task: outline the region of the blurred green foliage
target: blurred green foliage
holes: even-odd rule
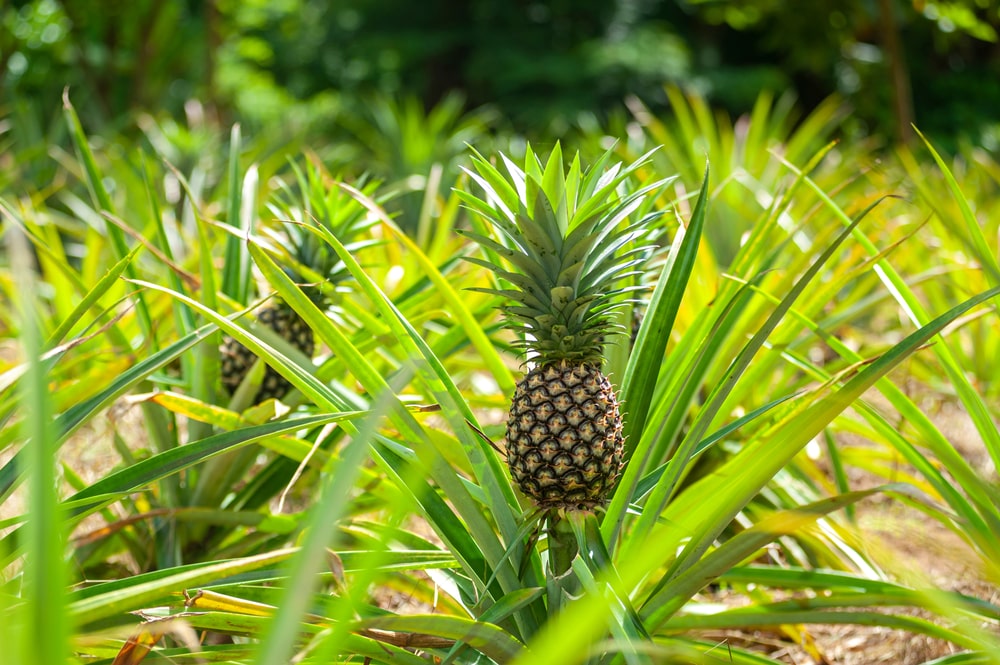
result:
[[[362,113],[374,92],[397,98],[416,97],[429,108],[457,91],[473,109],[490,103],[520,132],[530,135],[557,133],[574,124],[582,113],[604,114],[633,94],[655,110],[668,108],[664,85],[693,87],[715,104],[735,113],[747,112],[762,91],[795,93],[808,111],[833,93],[845,98],[855,110],[851,132],[890,138],[905,130],[909,116],[893,105],[897,93],[912,101],[912,120],[927,133],[949,141],[964,135],[976,140],[1000,123],[1000,50],[997,40],[1000,12],[992,1],[819,0],[808,4],[758,0],[616,0],[608,3],[591,0],[493,0],[405,2],[398,0],[230,0],[120,3],[107,0],[10,0],[0,10],[0,114],[23,112],[45,121],[57,113],[62,90],[68,86],[87,126],[128,127],[131,113],[154,110],[178,118],[191,98],[226,121],[328,126],[341,112]],[[905,79],[895,80],[891,62],[898,55]]]
[[[5,3],[1,18],[0,47],[3,76],[3,102],[30,103],[49,114],[59,112],[61,91],[67,86],[71,88],[90,118],[98,117],[106,122],[119,122],[129,110],[159,108],[178,110],[189,97],[202,94],[211,75],[206,39],[209,23],[196,2],[163,3],[146,0],[124,3],[89,0],[62,2],[57,0]]]

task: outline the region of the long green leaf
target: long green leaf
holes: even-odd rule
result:
[[[79,622],[93,624],[103,619],[139,610],[154,604],[169,600],[176,601],[183,590],[216,582],[241,574],[281,564],[294,554],[295,549],[285,549],[240,559],[188,566],[180,569],[163,570],[147,576],[141,581],[133,579],[130,584],[109,586],[106,590],[102,584],[90,589],[88,595],[70,603],[69,610],[72,617]]]
[[[820,255],[788,291],[760,328],[745,345],[726,371],[724,379],[712,390],[708,402],[699,412],[687,435],[668,464],[664,477],[651,492],[643,513],[636,524],[633,542],[639,542],[649,531],[667,503],[672,499],[683,477],[691,456],[733,388],[771,333],[783,319],[796,300],[864,217],[877,205],[877,200],[855,218]]]
[[[8,236],[12,267],[19,280],[17,305],[20,321],[21,343],[27,362],[27,370],[20,388],[21,423],[28,476],[28,519],[24,527],[26,544],[23,597],[27,600],[27,636],[17,643],[31,650],[33,658],[28,659],[29,653],[20,654],[21,662],[33,660],[57,665],[68,661],[70,628],[65,611],[68,574],[64,553],[65,543],[64,515],[58,504],[56,473],[57,434],[51,418],[52,406],[48,373],[41,357],[43,350],[37,304],[37,279],[28,244],[21,232],[15,231]]]
[[[64,504],[68,515],[77,518],[84,516],[119,500],[127,494],[144,488],[155,482],[172,476],[183,470],[229,451],[241,448],[267,438],[333,422],[344,422],[360,416],[360,412],[346,412],[271,422],[230,432],[224,432],[184,446],[169,449],[110,474],[68,498]],[[18,531],[13,531],[0,540],[0,551],[13,553],[18,550]]]
[[[300,550],[290,563],[289,579],[278,605],[283,610],[276,614],[268,628],[255,661],[256,665],[282,665],[290,661],[297,638],[295,627],[306,615],[310,608],[312,591],[317,582],[317,574],[325,564],[327,548],[336,546],[334,538],[341,517],[349,501],[370,444],[383,413],[395,399],[393,392],[387,391],[375,399],[372,411],[360,424],[356,433],[340,453],[340,464],[325,478],[319,500],[312,510]]]
[[[115,214],[115,208],[104,184],[103,178],[82,126],[74,108],[70,101],[67,88],[63,96],[63,106],[64,114],[77,155],[84,169],[86,183],[96,210],[100,213]],[[130,255],[124,232],[119,228],[105,219],[104,224],[106,233],[111,240],[118,261]],[[152,317],[142,294],[136,292],[135,297],[137,314],[145,336],[149,339],[154,339]],[[126,267],[126,274],[132,278],[138,276],[130,263]]]
[[[755,441],[713,473],[695,482],[669,504],[663,514],[663,519],[675,529],[675,537],[683,533],[690,540],[672,567],[672,575],[681,572],[695,563],[730,521],[793,456],[876,381],[912,354],[957,317],[1000,294],[999,287],[976,296],[955,307],[909,335],[854,377],[841,388],[793,417],[768,437]],[[639,541],[632,541],[631,553],[639,551]]]
[[[427,471],[456,508],[474,537],[476,552],[456,553],[456,557],[465,564],[485,554],[489,563],[489,568],[468,568],[467,572],[481,583],[490,578],[492,569],[504,561],[504,548],[497,538],[492,525],[446,458],[436,450],[431,439],[404,405],[397,399],[390,405],[387,415],[401,433],[408,446],[414,450]],[[390,388],[385,378],[354,346],[351,342],[291,281],[266,253],[251,245],[251,251],[259,267],[269,282],[278,289],[281,296],[309,325],[330,348],[336,349],[348,367],[369,394],[385,394]],[[508,565],[501,565],[499,579],[504,593],[519,587],[519,583]]]
[[[946,372],[950,381],[970,416],[995,466],[1000,467],[1000,431],[994,423],[988,407],[972,385],[968,376],[956,359],[947,338],[941,338],[938,343],[933,345],[932,350]],[[877,274],[914,324],[922,327],[930,318],[919,298],[884,257],[876,260]],[[837,215],[844,226],[849,226],[852,222],[811,178],[805,177],[804,181],[831,210]],[[882,256],[873,242],[856,227],[853,232],[856,239],[872,258]],[[795,172],[801,174],[794,166],[785,164]]]
[[[977,261],[985,270],[989,283],[995,286],[1000,285],[1000,265],[998,261],[995,248],[991,248],[984,235],[980,224],[954,176],[943,159],[925,135],[916,129],[918,135],[924,143],[944,176],[953,199],[958,206],[961,213],[967,235],[966,240],[971,245]],[[943,222],[948,223],[939,210]]]
[[[906,486],[890,485],[867,490],[847,493],[788,510],[778,512],[759,521],[750,528],[741,532],[705,556],[681,575],[672,579],[664,578],[661,585],[654,589],[642,606],[641,613],[651,630],[655,629],[665,620],[684,605],[688,599],[709,583],[783,535],[796,533],[829,513],[846,507],[874,494],[894,489],[905,490]]]
[[[492,448],[472,431],[465,423],[476,422],[476,418],[459,390],[440,361],[419,334],[394,305],[368,277],[346,247],[330,234],[324,234],[324,238],[337,252],[370,300],[382,313],[414,367],[415,372],[423,381],[438,404],[442,406],[442,412],[472,463],[473,469],[480,484],[489,496],[488,504],[504,538],[510,540],[517,532],[516,516],[510,507],[517,505],[513,492]],[[419,357],[424,362],[416,362]]]
[[[168,288],[147,282],[136,280],[138,285],[167,294],[184,302],[266,362],[280,374],[321,406],[333,410],[349,408],[337,394],[316,378],[312,372],[301,366],[277,349],[235,324],[228,318],[217,313],[193,299]]]
[[[471,313],[460,295],[425,253],[389,218],[384,209],[364,193],[345,183],[336,184],[346,191],[381,221],[407,249],[410,257],[419,264],[424,274],[430,279],[436,290],[443,297],[450,307],[450,313],[454,315],[459,325],[467,334],[471,342],[498,383],[500,391],[506,394],[512,394],[515,382],[510,371],[503,362],[479,323]]]
[[[805,601],[800,609],[788,609],[754,605],[751,609],[740,609],[710,614],[700,613],[676,617],[667,624],[666,629],[680,632],[694,630],[737,628],[744,629],[755,627],[809,624],[880,626],[922,634],[951,642],[964,648],[981,649],[983,645],[960,632],[940,626],[929,620],[915,617],[856,610],[855,611],[838,609],[830,611],[810,608],[810,603]],[[841,604],[845,601],[837,599]]]
[[[206,324],[188,335],[141,361],[125,372],[116,376],[106,388],[96,395],[56,416],[54,420],[56,434],[60,442],[64,440],[97,412],[106,407],[127,391],[143,381],[153,372],[167,365],[201,340],[217,327],[213,324]],[[23,467],[23,454],[19,452],[0,469],[0,498],[4,497],[18,484],[20,471]]]
[[[132,492],[161,479],[228,451],[257,442],[265,438],[312,428],[335,422],[341,422],[361,417],[365,412],[338,412],[274,421],[221,433],[155,455],[105,477],[72,496],[69,500],[78,504],[73,513],[78,514],[94,508],[83,503],[84,499],[101,495]]]
[[[94,287],[90,289],[70,314],[49,336],[44,345],[48,348],[59,343],[74,326],[78,324],[84,313],[97,304],[100,299],[114,286],[142,248],[138,246],[113,266],[108,271]]]
[[[630,357],[622,381],[621,391],[623,408],[624,432],[626,439],[626,460],[633,453],[639,437],[644,430],[646,416],[656,384],[663,354],[691,273],[694,267],[706,216],[709,194],[709,167],[706,165],[701,191],[678,251],[666,265],[654,291],[646,318],[640,328],[634,351]]]
[[[524,645],[498,626],[461,617],[438,615],[415,615],[413,616],[391,616],[362,620],[356,626],[361,629],[378,629],[409,633],[416,633],[460,641],[483,653],[497,663],[506,663],[524,650]]]
[[[250,278],[250,261],[240,233],[227,234],[221,287],[222,292],[237,302],[247,303]],[[242,137],[239,124],[235,124],[231,130],[227,173],[228,179],[227,224],[237,230],[248,232],[248,228],[243,228],[241,214],[244,193],[243,180],[240,176],[239,158],[242,145]]]
[[[867,421],[875,432],[894,448],[927,479],[963,523],[964,537],[971,537],[989,560],[995,560],[997,550],[996,533],[1000,532],[1000,500],[995,489],[975,471],[965,458],[933,423],[927,415],[889,378],[881,378],[874,384],[909,425],[914,428],[917,440],[927,447],[936,459],[930,459],[901,433],[898,427],[865,401],[858,402],[854,407]],[[834,336],[826,335],[820,325],[795,308],[791,308],[789,314],[830,345],[845,362],[855,365],[866,363],[867,359]],[[814,379],[825,384],[833,380],[835,376],[806,362],[804,367]],[[778,299],[763,291],[758,291],[759,295],[776,303]],[[949,479],[938,469],[941,464],[947,469]]]

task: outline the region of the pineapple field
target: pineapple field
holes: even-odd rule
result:
[[[447,149],[424,170],[354,162],[358,144],[298,144],[232,127],[144,122],[138,144],[87,135],[67,94],[62,117],[69,141],[47,187],[31,188],[18,159],[6,159],[2,214],[3,430],[0,463],[3,663],[994,663],[1000,658],[1000,505],[997,371],[1000,276],[997,254],[1000,167],[988,152],[972,149],[948,157],[927,140],[887,157],[862,146],[833,143],[843,108],[831,102],[796,120],[790,107],[763,95],[750,115],[734,119],[675,89],[669,116],[633,104],[624,122],[544,144],[461,130],[474,122],[459,115],[432,140]],[[396,136],[425,140],[426,120],[398,107]]]

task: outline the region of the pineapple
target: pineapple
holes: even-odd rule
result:
[[[316,350],[313,332],[291,307],[280,301],[263,307],[257,313],[258,322],[266,325],[304,354],[311,358]],[[246,347],[227,334],[221,347],[221,375],[223,385],[230,393],[234,394],[256,361],[256,356]],[[254,405],[270,399],[282,399],[291,388],[291,384],[272,367],[267,366],[260,386],[253,400]]]
[[[615,390],[603,372],[603,338],[615,328],[614,311],[633,288],[621,285],[645,259],[648,247],[636,245],[655,213],[633,220],[647,193],[663,184],[659,181],[636,191],[627,191],[624,185],[649,155],[624,168],[620,163],[609,167],[610,153],[606,153],[592,168],[582,171],[578,154],[566,173],[558,143],[544,166],[528,146],[524,170],[502,155],[508,177],[476,152],[469,175],[485,192],[484,199],[461,191],[462,200],[496,230],[503,243],[476,232],[465,232],[485,249],[491,260],[467,259],[490,269],[514,288],[479,289],[509,301],[502,309],[514,329],[523,335],[522,345],[532,367],[516,386],[506,426],[506,456],[514,484],[542,509],[591,509],[604,505],[616,483],[623,463],[622,419]],[[501,258],[514,269],[503,268]]]
[[[271,232],[269,240],[280,248],[286,273],[320,309],[328,309],[332,303],[330,296],[334,286],[348,274],[335,252],[315,233],[304,227],[311,224],[324,226],[349,247],[361,247],[357,240],[361,231],[368,227],[364,207],[347,193],[332,184],[329,175],[313,161],[304,172],[294,165],[299,192],[284,184],[281,190],[284,195],[268,205],[275,217],[285,222],[278,231]],[[260,308],[257,313],[258,322],[267,326],[309,358],[315,354],[315,341],[313,332],[306,323],[289,305],[279,299]],[[221,348],[221,376],[223,385],[232,395],[236,392],[257,359],[251,351],[230,336],[225,336]],[[290,391],[291,384],[268,365],[260,386],[252,402],[257,404],[269,399],[281,399]],[[359,186],[366,195],[371,195],[378,183],[363,183]]]

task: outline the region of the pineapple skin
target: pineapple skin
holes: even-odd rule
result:
[[[258,311],[257,321],[267,326],[311,359],[315,351],[314,333],[302,318],[283,302],[263,307]],[[233,395],[257,359],[253,352],[230,336],[226,336],[221,347],[221,377],[224,387]],[[288,381],[271,367],[267,365],[260,387],[252,403],[258,404],[269,399],[281,399],[290,391],[291,385]]]
[[[536,366],[517,384],[507,423],[507,460],[513,479],[521,491],[543,508],[593,508],[603,505],[616,483],[622,467],[624,444],[619,406],[612,385],[596,364],[562,361]]]

